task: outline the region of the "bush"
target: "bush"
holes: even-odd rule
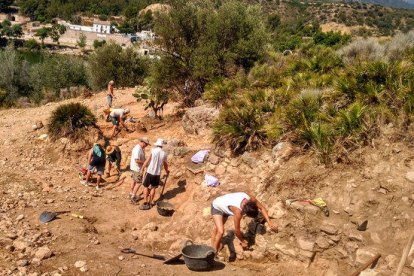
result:
[[[93,43],[94,50],[95,49],[99,48],[105,45],[106,44],[106,40],[94,40]]]
[[[214,136],[214,141],[219,144],[229,146],[234,153],[239,154],[246,150],[254,150],[264,144],[269,137],[275,138],[282,133],[277,131],[278,127],[275,123],[271,123],[270,119],[275,111],[276,106],[273,92],[266,90],[256,90],[252,91],[245,91],[223,106],[217,121],[213,126]]]
[[[338,53],[343,59],[346,64],[351,65],[355,63],[367,61],[376,61],[380,60],[384,58],[384,46],[380,45],[375,39],[372,38],[368,39],[358,39],[350,44],[339,50]]]
[[[30,50],[39,50],[40,48],[40,44],[34,39],[30,39],[24,42],[24,47]]]
[[[52,139],[57,139],[61,137],[65,137],[73,139],[76,139],[85,132],[89,126],[94,126],[96,122],[96,118],[89,109],[85,106],[79,103],[70,103],[61,105],[55,109],[52,113],[48,127],[48,131],[49,135]]]

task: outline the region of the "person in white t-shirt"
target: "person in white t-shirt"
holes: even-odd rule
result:
[[[163,139],[157,139],[155,146],[151,151],[151,154],[148,158],[144,163],[141,170],[142,175],[147,167],[146,173],[143,184],[144,188],[144,204],[139,208],[143,210],[147,210],[151,208],[154,204],[153,199],[154,201],[155,189],[160,185],[160,177],[162,168],[163,166],[168,176],[169,172],[167,161],[167,155],[163,149]]]
[[[140,186],[141,186],[142,182],[141,168],[145,161],[145,151],[144,151],[147,146],[150,145],[149,140],[148,138],[141,138],[139,143],[134,147],[132,151],[130,165],[130,169],[132,173],[132,181],[130,195],[130,199],[132,203],[136,203],[137,201],[136,195]]]
[[[263,216],[263,217],[273,231],[277,231],[277,226],[271,222],[266,209],[256,198],[243,192],[238,192],[234,193],[231,193],[215,198],[211,205],[211,214],[213,218],[214,226],[212,233],[212,239],[211,244],[216,250],[216,254],[218,254],[222,237],[224,233],[224,225],[229,216],[234,216],[235,235],[239,240],[244,250],[248,245],[241,232],[240,227],[241,218],[245,215],[249,217],[256,218],[259,214],[259,210]]]
[[[130,112],[130,110],[128,109],[116,108],[118,109],[112,109],[112,110],[109,115],[110,118],[113,126],[111,137],[112,138],[116,135],[116,131],[117,131],[119,126],[124,127],[127,131],[128,129],[124,123],[125,120],[127,116]]]

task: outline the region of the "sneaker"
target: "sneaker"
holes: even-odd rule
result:
[[[80,184],[86,187],[88,187],[88,182],[86,180],[82,180],[81,179]]]
[[[133,204],[137,204],[139,200],[137,197],[134,196],[130,198],[130,202]]]
[[[141,210],[147,210],[151,209],[150,205],[147,203],[145,203],[138,208]]]
[[[100,187],[99,186],[95,186],[95,190],[98,191],[100,190]]]

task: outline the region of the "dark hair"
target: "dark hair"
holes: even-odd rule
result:
[[[249,217],[254,218],[258,216],[258,212],[259,213],[257,204],[254,202],[249,200],[244,206],[243,208],[243,212]]]

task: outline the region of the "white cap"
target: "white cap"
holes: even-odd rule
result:
[[[164,143],[163,139],[159,138],[158,138],[155,143],[155,144],[153,145],[162,147]]]

